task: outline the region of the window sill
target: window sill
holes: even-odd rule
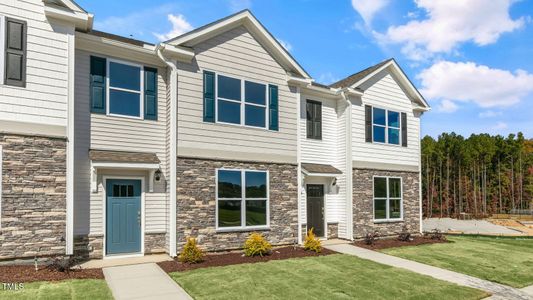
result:
[[[241,228],[243,227],[235,228],[218,228],[216,229],[216,233],[220,233],[237,232],[244,232],[263,231],[271,231],[270,226],[261,226],[257,227],[249,227]]]
[[[403,217],[402,219],[388,219],[378,220],[374,220],[372,221],[376,224],[383,223],[399,223],[404,222],[404,221]]]

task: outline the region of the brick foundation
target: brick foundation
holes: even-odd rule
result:
[[[216,196],[215,192],[216,180],[215,173],[217,168],[268,170],[270,179],[269,185],[270,197],[270,229],[262,232],[268,241],[274,245],[293,244],[297,241],[297,166],[289,164],[260,163],[229,161],[221,161],[186,158],[178,158],[177,175],[177,234],[178,252],[184,245],[187,237],[191,236],[197,238],[200,246],[209,251],[225,250],[241,248],[251,231],[221,233],[216,231]]]
[[[0,240],[0,259],[6,259],[65,254],[66,206],[66,139],[60,138],[15,135],[0,133],[0,144],[3,148],[2,175],[2,200]]]
[[[368,233],[377,231],[382,236],[391,236],[399,234],[402,230],[403,226],[407,226],[408,230],[415,234],[419,233],[420,227],[420,210],[419,187],[419,172],[413,172],[385,171],[378,170],[359,169],[353,169],[353,235],[355,239],[362,238]],[[403,193],[403,220],[394,222],[378,223],[373,221],[373,176],[391,176],[402,177]]]

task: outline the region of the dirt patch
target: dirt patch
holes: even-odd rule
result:
[[[306,251],[300,247],[286,246],[288,247],[275,248],[270,255],[261,257],[262,256],[248,257],[243,255],[242,251],[236,252],[230,252],[215,254],[210,254],[206,255],[203,262],[195,264],[183,263],[176,260],[174,261],[168,261],[157,263],[166,273],[170,272],[185,271],[208,267],[232,265],[239,264],[264,262],[272,260],[279,260],[302,257],[313,257],[334,254],[337,252],[323,248],[321,252],[317,253],[310,251]]]
[[[494,224],[507,227],[521,232],[527,235],[532,236],[533,236],[533,226],[529,226],[530,222],[526,221],[519,221],[511,219],[489,219],[488,221]]]
[[[415,236],[412,241],[401,241],[397,239],[381,239],[377,241],[372,245],[365,244],[364,240],[354,242],[354,245],[364,248],[372,250],[377,250],[396,247],[411,246],[415,246],[427,244],[446,243],[449,241],[445,240],[441,240],[433,239],[426,237]]]
[[[0,282],[11,282],[23,283],[39,281],[57,281],[69,279],[103,279],[104,277],[102,269],[82,269],[70,271],[69,274],[63,272],[53,271],[48,269],[44,266],[41,266],[37,272],[34,266],[25,265],[14,266],[0,266]]]

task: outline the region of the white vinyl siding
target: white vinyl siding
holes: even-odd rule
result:
[[[44,5],[42,1],[35,0],[29,1],[0,1],[0,11],[2,15],[25,21],[27,22],[27,53],[26,88],[0,85],[0,119],[7,121],[25,122],[59,126],[67,126],[68,62],[68,34],[74,34],[74,28],[56,24],[51,25],[44,15]]]
[[[361,87],[366,91],[362,97],[362,104],[352,104],[352,152],[354,161],[362,161],[371,163],[392,164],[411,166],[419,166],[419,151],[420,143],[418,138],[419,136],[420,118],[413,111],[413,104],[392,76],[384,70],[373,79],[366,83]],[[403,112],[407,113],[407,137],[408,147],[403,147],[397,145],[370,143],[365,142],[365,109],[364,105],[369,105],[381,108],[385,108],[392,111]],[[355,163],[353,168],[358,168]]]
[[[158,68],[158,121],[116,117],[90,113],[89,83],[90,61],[90,55],[105,56],[105,55],[92,53],[82,50],[76,50],[76,77],[75,82],[76,96],[75,152],[75,176],[76,180],[75,187],[75,227],[75,234],[102,234],[103,227],[102,206],[103,188],[101,179],[103,175],[143,175],[148,180],[148,172],[120,172],[100,170],[98,174],[98,193],[90,193],[90,165],[88,154],[88,149],[127,151],[156,153],[161,162],[161,169],[164,174],[168,174],[167,163],[167,136],[168,132],[167,117],[167,92],[165,76],[167,76],[166,68]],[[145,186],[146,196],[145,200],[146,218],[146,233],[165,232],[168,226],[167,217],[167,193],[164,182],[169,178],[165,176],[160,183],[154,183],[154,192],[150,194]],[[145,65],[141,61],[139,65]]]
[[[244,27],[238,27],[194,46],[195,54],[195,65],[184,63],[178,63],[178,156],[188,155],[203,151],[212,151],[216,149],[218,153],[226,153],[230,159],[240,159],[247,155],[257,160],[267,156],[277,159],[282,158],[291,162],[296,163],[296,123],[297,117],[295,104],[296,98],[295,94],[290,91],[286,81],[286,72],[251,35]],[[244,78],[251,81],[274,84],[278,86],[279,92],[279,131],[270,131],[265,129],[203,122],[203,70],[207,70],[238,78]]]

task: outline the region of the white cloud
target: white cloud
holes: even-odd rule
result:
[[[509,8],[516,0],[468,0],[462,1],[440,0],[415,0],[416,6],[426,12],[427,18],[420,20],[412,20],[403,25],[389,27],[386,33],[373,33],[381,43],[403,44],[402,52],[412,60],[424,60],[438,53],[452,53],[460,44],[471,41],[480,46],[495,43],[503,33],[511,32],[524,26],[527,19],[523,17],[513,20],[509,14]]]
[[[388,4],[389,0],[352,0],[352,7],[357,11],[364,21],[367,26],[370,26],[372,20],[376,13],[382,9]]]
[[[454,102],[447,99],[445,99],[441,101],[438,107],[438,111],[441,112],[448,113],[455,112],[458,108],[458,107]]]
[[[514,72],[498,69],[493,69],[483,65],[478,65],[472,62],[458,62],[440,61],[425,69],[417,76],[421,83],[421,92],[428,98],[434,100],[446,100],[455,102],[459,101],[464,102],[473,102],[483,108],[499,107],[499,108],[512,106],[521,101],[524,97],[533,92],[533,75],[522,70],[518,70]],[[446,106],[450,107],[449,102]]]
[[[171,14],[167,15],[168,20],[172,25],[172,29],[168,32],[163,34],[153,33],[160,41],[165,41],[173,38],[192,30],[193,26],[188,22],[182,14],[177,15]]]
[[[485,111],[481,112],[477,115],[481,118],[491,118],[502,115],[502,112],[500,111],[487,110]]]
[[[330,84],[336,82],[340,80],[337,76],[334,76],[331,72],[327,72],[322,74],[318,77],[318,83],[325,84]]]
[[[292,44],[291,44],[288,42],[284,40],[278,39],[277,40],[287,51],[291,51],[293,49]]]
[[[500,121],[496,123],[497,124],[492,127],[493,130],[501,130],[509,128],[507,127],[509,126],[505,123]]]
[[[230,10],[233,12],[241,11],[241,10],[249,8],[252,6],[252,1],[250,0],[230,0],[229,3]]]

